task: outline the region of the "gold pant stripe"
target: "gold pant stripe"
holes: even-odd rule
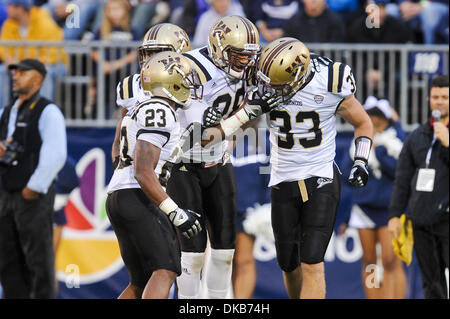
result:
[[[298,181],[299,188],[302,199],[303,202],[307,202],[309,198],[308,197],[307,189],[305,184],[304,180],[299,180],[301,181]]]

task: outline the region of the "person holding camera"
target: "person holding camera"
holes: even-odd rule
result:
[[[65,124],[63,115],[57,106],[39,94],[47,72],[44,65],[40,61],[33,59],[25,59],[16,64],[11,64],[8,68],[11,72],[15,99],[0,112],[0,175],[1,181],[0,204],[0,281],[3,288],[4,298],[55,298],[53,237],[52,236],[53,218],[53,206],[55,195],[54,182],[58,172],[64,165],[67,154],[67,148]]]
[[[388,230],[394,238],[398,238],[402,225],[399,217],[408,209],[408,216],[412,221],[413,228],[414,248],[421,271],[423,291],[426,299],[448,299],[445,271],[449,266],[449,118],[449,75],[443,75],[433,79],[430,86],[429,99],[429,106],[432,113],[431,119],[409,134],[405,141],[397,163],[394,189],[390,200]]]

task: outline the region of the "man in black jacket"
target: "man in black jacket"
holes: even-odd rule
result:
[[[55,298],[54,261],[52,229],[55,192],[54,181],[59,170],[63,167],[67,154],[66,130],[64,117],[59,107],[39,94],[47,72],[44,65],[40,61],[33,59],[25,59],[8,67],[12,74],[13,92],[16,98],[0,112],[0,170],[1,180],[0,203],[0,281],[2,285],[5,299],[39,298],[37,299]]]
[[[412,132],[405,141],[398,161],[394,189],[390,203],[388,228],[393,237],[398,237],[401,228],[399,218],[408,206],[409,215],[413,223],[414,247],[421,271],[424,294],[426,299],[439,298],[447,298],[447,291],[445,273],[445,268],[449,268],[449,131],[448,127],[449,117],[449,77],[446,75],[435,78],[431,83],[429,98],[431,111],[439,110],[440,114],[440,121],[434,120],[438,115],[433,114],[433,118]]]

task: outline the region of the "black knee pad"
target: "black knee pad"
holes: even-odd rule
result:
[[[278,242],[276,241],[275,245],[276,247],[277,261],[281,269],[285,272],[291,272],[297,268],[300,264],[300,247],[298,243],[292,242]]]
[[[302,234],[302,238],[300,252],[300,258],[302,262],[309,264],[316,264],[324,261],[324,258],[329,241],[331,237],[330,233],[326,230],[320,230],[317,229],[313,230],[307,230]]]

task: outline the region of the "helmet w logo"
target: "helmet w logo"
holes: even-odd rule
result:
[[[224,35],[229,33],[231,30],[223,21],[219,21],[219,22],[214,30],[214,34],[219,34],[219,37],[221,40],[224,39]]]
[[[178,38],[177,43],[182,44],[185,38],[187,38],[187,34],[185,32],[184,34],[178,31],[176,31],[174,32],[177,38]]]
[[[298,68],[299,67],[304,66],[302,65],[306,64],[301,61],[299,56],[297,56],[295,60],[285,71],[288,73],[295,75],[296,72]]]
[[[169,57],[168,59],[164,59],[157,61],[164,64],[165,70],[166,71],[168,71],[171,75],[175,66],[180,66],[181,64],[181,59],[178,57],[174,57],[176,58]]]

